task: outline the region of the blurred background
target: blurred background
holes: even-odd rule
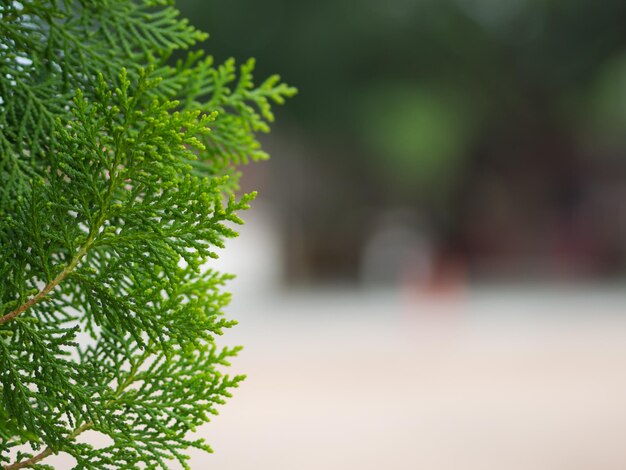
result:
[[[395,285],[399,282],[427,286],[472,281],[523,282],[616,280],[626,273],[626,207],[623,203],[626,177],[626,3],[621,0],[586,1],[548,0],[319,0],[314,3],[284,0],[211,2],[184,0],[178,2],[185,16],[212,35],[204,47],[218,59],[257,57],[259,78],[278,71],[288,83],[298,86],[301,93],[278,112],[278,121],[265,143],[273,158],[269,163],[246,168],[247,186],[260,189],[262,199],[276,214],[284,263],[280,282],[296,285],[373,282]]]
[[[256,57],[258,78],[277,72],[301,93],[278,110],[272,134],[262,139],[273,159],[244,168],[243,188],[261,192],[240,235],[224,252],[218,266],[237,275],[230,314],[242,322],[225,340],[247,346],[233,367],[249,377],[219,417],[203,431],[217,452],[212,457],[194,456],[193,468],[232,469],[535,469],[626,469],[626,190],[626,2],[622,0],[316,0],[177,1],[184,15],[212,36],[204,46],[216,59]]]

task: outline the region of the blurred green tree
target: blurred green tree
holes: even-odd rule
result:
[[[358,253],[345,254],[358,249],[376,210],[390,206],[412,207],[434,225],[444,245],[457,245],[453,250],[472,251],[468,225],[480,223],[472,214],[497,211],[482,188],[495,186],[533,193],[530,181],[551,188],[541,193],[547,206],[558,207],[578,177],[602,153],[626,150],[622,101],[624,81],[620,72],[626,44],[626,3],[620,0],[595,1],[541,0],[402,0],[376,1],[322,0],[315,2],[272,0],[261,5],[251,0],[208,2],[183,0],[180,7],[197,22],[216,32],[215,52],[224,56],[244,54],[253,36],[255,52],[265,68],[280,66],[287,78],[298,83],[304,94],[289,108],[291,128],[299,126],[305,141],[303,163],[311,181],[292,188],[280,186],[278,202],[286,205],[313,264],[323,258],[350,265],[352,278]],[[250,12],[242,23],[220,21],[241,11]],[[528,183],[512,183],[510,174],[527,176]],[[353,213],[352,228],[342,228],[346,213]],[[525,225],[545,232],[546,226],[529,220]],[[336,233],[336,243],[327,243],[327,233]],[[526,198],[522,193],[509,194],[511,200]],[[597,149],[598,143],[610,144],[610,149]],[[308,214],[304,221],[297,216],[304,210]],[[284,162],[284,171],[290,171],[291,163]],[[526,210],[519,206],[520,218]]]

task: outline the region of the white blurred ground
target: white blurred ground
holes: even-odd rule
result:
[[[229,470],[257,469],[336,470],[423,469],[618,470],[626,467],[626,295],[613,291],[499,291],[482,288],[451,299],[417,299],[385,292],[313,292],[244,299],[240,295],[231,312],[242,321],[229,338],[247,346],[234,367],[249,377],[217,418],[202,430],[216,451],[212,456],[195,455],[191,468]]]

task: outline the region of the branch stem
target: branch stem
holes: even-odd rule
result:
[[[50,447],[47,447],[44,451],[26,460],[8,465],[4,467],[4,470],[16,470],[29,467],[37,463],[52,454],[52,451]]]
[[[34,465],[49,456],[54,452],[50,447],[46,447],[43,451],[36,455],[26,460],[8,465],[4,467],[4,470],[17,470],[30,467]],[[69,436],[70,440],[76,437],[93,426],[93,424],[90,420],[89,422],[85,423],[73,431]]]
[[[79,250],[68,265],[51,281],[40,291],[33,297],[15,309],[1,317],[0,318],[0,326],[14,319],[41,301],[60,283],[74,270],[80,261],[87,252],[94,241],[94,237],[89,237],[83,246]]]

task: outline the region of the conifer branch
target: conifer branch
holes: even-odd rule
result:
[[[231,277],[201,268],[236,234],[231,225],[243,223],[238,214],[247,208],[255,193],[235,197],[239,164],[267,158],[258,141],[259,132],[267,132],[274,117],[271,107],[297,92],[273,76],[255,85],[252,60],[238,67],[232,59],[218,66],[201,52],[182,52],[207,37],[184,20],[170,0],[122,0],[82,1],[23,0],[3,2],[0,8],[0,130],[0,426],[0,469],[43,468],[40,462],[53,453],[66,453],[76,458],[76,470],[87,468],[167,470],[173,460],[186,469],[190,447],[212,452],[203,440],[188,437],[198,426],[208,422],[244,378],[222,374],[240,348],[218,349],[213,338],[236,323],[222,316],[231,296],[222,289]],[[106,434],[113,444],[97,449],[74,438],[90,429]],[[88,346],[79,346],[76,337],[82,330],[94,339]],[[175,66],[167,60],[176,51],[184,56]],[[34,456],[27,453],[28,448],[44,449]]]

